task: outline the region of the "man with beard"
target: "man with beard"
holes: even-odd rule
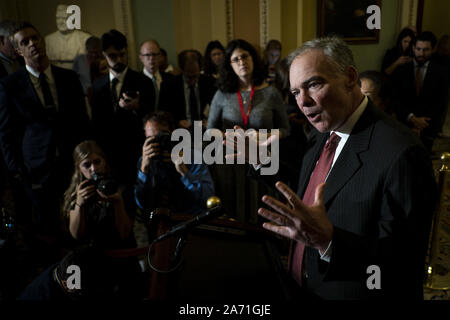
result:
[[[128,60],[127,41],[125,36],[117,30],[112,30],[102,35],[102,53],[106,59],[109,70],[108,74],[94,82],[92,93],[92,120],[97,141],[107,155],[110,165],[117,171],[113,174],[118,180],[123,193],[132,192],[137,173],[136,165],[141,153],[141,148],[145,138],[141,129],[143,116],[154,109],[154,93],[152,81],[142,74],[128,68]]]
[[[445,119],[448,96],[448,80],[445,68],[434,61],[430,60],[432,53],[437,41],[433,33],[429,32],[424,32],[416,38],[413,48],[414,58],[412,62],[403,65],[396,70],[393,74],[394,83],[397,87],[397,91],[399,95],[399,109],[397,112],[399,119],[407,124],[420,138],[430,152],[432,148],[433,142],[437,135],[442,129]]]

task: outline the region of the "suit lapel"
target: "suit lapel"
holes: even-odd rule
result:
[[[415,67],[413,62],[410,62],[407,69],[408,70],[408,74],[406,78],[407,79],[411,79],[408,81],[409,89],[411,92],[412,95],[414,93],[413,97],[414,95],[415,97],[416,88],[415,71]]]
[[[430,61],[430,62],[427,69],[421,90],[421,94],[426,90],[431,83],[432,78],[433,80],[435,68],[434,70],[435,65]]]
[[[373,129],[373,120],[374,116],[375,108],[370,100],[368,105],[358,121],[333,167],[327,179],[326,186],[324,192],[324,204],[327,205],[359,169],[362,165],[359,154],[368,149]],[[311,151],[305,156],[299,182],[298,195],[302,198],[309,181],[309,179],[329,135],[328,133],[324,134],[317,133],[316,135],[311,137],[310,143],[313,144]]]
[[[118,94],[119,100],[120,98],[124,92],[128,91],[128,88],[132,87],[130,83],[131,81],[131,77],[130,73],[131,71],[132,70],[128,69],[125,75],[121,89],[119,93]]]
[[[176,84],[177,90],[174,92],[179,92],[180,94],[178,102],[176,106],[173,107],[177,108],[181,108],[183,109],[178,111],[180,115],[183,115],[183,119],[187,118],[186,110],[188,103],[188,101],[186,101],[185,92],[184,81],[183,76],[181,73],[178,77],[177,82],[177,86]]]
[[[17,82],[18,88],[18,92],[24,95],[20,97],[20,100],[25,101],[25,103],[21,104],[25,109],[32,114],[35,114],[40,111],[43,110],[43,106],[33,85],[31,81],[30,76],[27,71],[25,67],[23,67],[17,72],[21,75],[18,77],[24,81]],[[28,103],[32,101],[34,103]]]
[[[57,95],[58,107],[57,105],[58,110],[60,110],[60,106],[65,104],[63,102],[62,104],[62,99],[66,96],[63,91],[63,84],[64,80],[65,80],[61,74],[59,69],[51,64],[51,70],[55,83],[56,91]]]
[[[327,179],[324,194],[324,204],[327,205],[334,197],[347,183],[361,167],[362,163],[359,156],[360,153],[368,149],[373,129],[373,117],[374,107],[370,101],[368,105],[353,129],[353,130],[340,154],[331,171]]]

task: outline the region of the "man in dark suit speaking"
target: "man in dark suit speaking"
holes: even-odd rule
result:
[[[290,85],[299,107],[315,129],[310,136],[309,147],[304,157],[297,194],[280,181],[275,185],[287,200],[286,204],[266,195],[262,201],[271,208],[259,208],[259,214],[272,221],[263,225],[267,229],[292,239],[289,266],[290,273],[297,283],[315,295],[326,299],[413,298],[418,299],[423,298],[422,284],[424,273],[424,261],[432,216],[436,200],[436,185],[430,161],[423,145],[409,130],[387,116],[362,95],[358,83],[358,74],[351,51],[340,38],[325,38],[309,41],[290,55]]]
[[[69,182],[72,165],[72,153],[75,146],[90,135],[90,127],[85,105],[83,92],[76,73],[50,65],[46,52],[44,40],[38,31],[30,24],[25,22],[18,25],[13,36],[15,49],[25,59],[25,66],[0,81],[0,143],[8,169],[17,182],[23,186],[33,206],[40,231],[52,234],[59,229],[59,208],[61,197]],[[31,216],[16,218],[31,221]]]

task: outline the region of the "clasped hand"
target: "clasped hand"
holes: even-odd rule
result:
[[[429,121],[432,119],[428,117],[419,117],[413,116],[410,121],[413,125],[414,128],[420,131],[421,131],[429,127]]]
[[[325,183],[320,184],[316,189],[314,203],[310,206],[305,205],[291,189],[282,182],[277,182],[276,187],[283,195],[289,203],[285,204],[269,196],[263,196],[262,201],[274,210],[259,208],[258,214],[271,221],[263,224],[264,228],[287,238],[305,243],[305,245],[312,247],[318,250],[323,254],[328,247],[333,236],[333,226],[327,215],[323,200],[323,194]]]

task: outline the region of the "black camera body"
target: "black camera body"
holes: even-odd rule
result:
[[[137,97],[137,91],[129,90],[130,91],[126,91],[125,94],[131,98],[134,99]]]
[[[167,131],[162,131],[157,135],[155,136],[154,143],[158,143],[161,154],[167,152],[170,154],[172,150],[175,145],[175,141],[171,141],[171,133]]]
[[[118,183],[114,180],[106,177],[101,177],[94,173],[91,180],[90,180],[94,186],[95,185],[97,190],[106,196],[109,196],[117,192],[117,191],[119,187]]]

